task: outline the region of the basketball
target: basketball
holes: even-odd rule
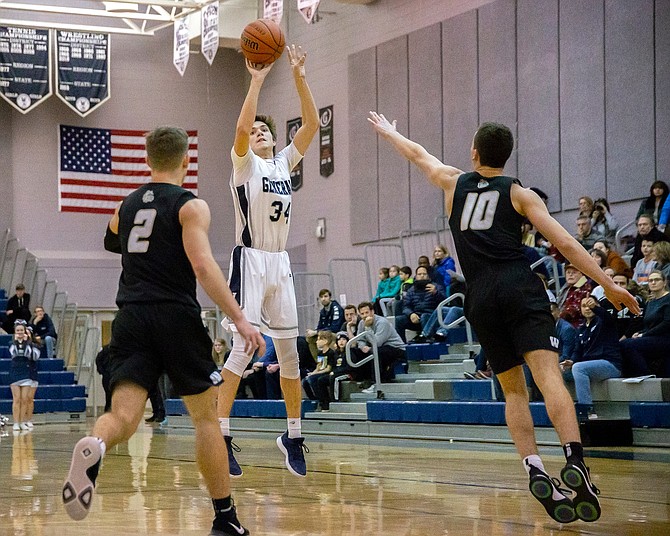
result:
[[[271,19],[258,19],[248,24],[244,29],[241,36],[241,49],[246,59],[255,64],[270,64],[277,60],[282,54],[285,47],[285,37],[279,25]]]

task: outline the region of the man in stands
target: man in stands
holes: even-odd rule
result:
[[[319,293],[319,300],[322,306],[319,316],[319,321],[316,329],[306,329],[306,338],[313,357],[316,358],[318,351],[316,344],[316,339],[318,331],[329,331],[334,334],[340,331],[344,317],[342,307],[337,301],[332,299],[331,291],[327,289],[321,289]]]
[[[416,331],[414,332],[421,333],[424,327],[439,304],[446,298],[444,290],[439,284],[431,282],[427,267],[423,266],[419,266],[416,270],[413,286],[408,291],[402,302],[402,314],[395,317],[395,327],[402,340],[406,342],[405,334],[405,330]],[[425,342],[425,337],[419,336],[414,339],[414,342]]]

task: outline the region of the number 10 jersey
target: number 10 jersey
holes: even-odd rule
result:
[[[233,174],[231,178],[231,188],[235,207],[236,221],[236,245],[243,246],[270,252],[285,251],[290,224],[291,202],[292,191],[290,173],[303,157],[291,143],[271,159],[264,159],[258,156],[250,149],[240,158],[232,148],[231,155],[233,163]]]

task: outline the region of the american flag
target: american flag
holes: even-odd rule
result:
[[[131,130],[101,129],[60,125],[59,164],[59,208],[61,212],[77,212],[107,214],[112,214],[119,202],[138,187],[150,180],[150,170],[146,163],[145,131]],[[183,185],[197,195],[198,167],[198,144],[197,131],[187,131],[189,136],[189,151],[190,161],[186,179]]]

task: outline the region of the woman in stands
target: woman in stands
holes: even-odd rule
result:
[[[442,279],[446,294],[449,295],[449,288],[451,284],[451,272],[455,272],[456,268],[454,259],[450,255],[448,249],[442,245],[438,245],[434,248],[433,257],[433,270],[439,274]]]
[[[574,354],[574,360],[566,359],[559,364],[566,381],[574,380],[578,406],[578,415],[588,415],[588,419],[596,419],[597,415],[593,410],[593,403],[591,391],[591,382],[621,377],[621,355],[619,347],[616,318],[599,305],[593,297],[588,297],[581,300],[581,312],[585,320],[578,330],[578,341]]]
[[[33,426],[31,421],[34,402],[34,396],[38,383],[36,362],[40,355],[40,351],[31,341],[25,320],[16,320],[14,326],[14,339],[9,349],[12,360],[10,371],[10,385],[13,401],[12,407],[14,424],[12,430],[31,430]]]
[[[650,188],[650,195],[644,200],[641,203],[636,216],[636,220],[643,214],[649,214],[653,216],[655,221],[660,221],[663,208],[670,192],[668,185],[663,181],[658,180],[653,182]],[[670,205],[667,209],[670,210]],[[667,223],[667,217],[665,223]]]
[[[623,359],[624,375],[629,376],[640,376],[654,374],[660,377],[670,377],[670,355],[668,351],[670,344],[670,293],[667,288],[666,277],[661,270],[653,270],[650,274],[648,280],[648,287],[650,295],[644,314],[642,331],[636,333],[630,338],[621,341],[621,351]]]

